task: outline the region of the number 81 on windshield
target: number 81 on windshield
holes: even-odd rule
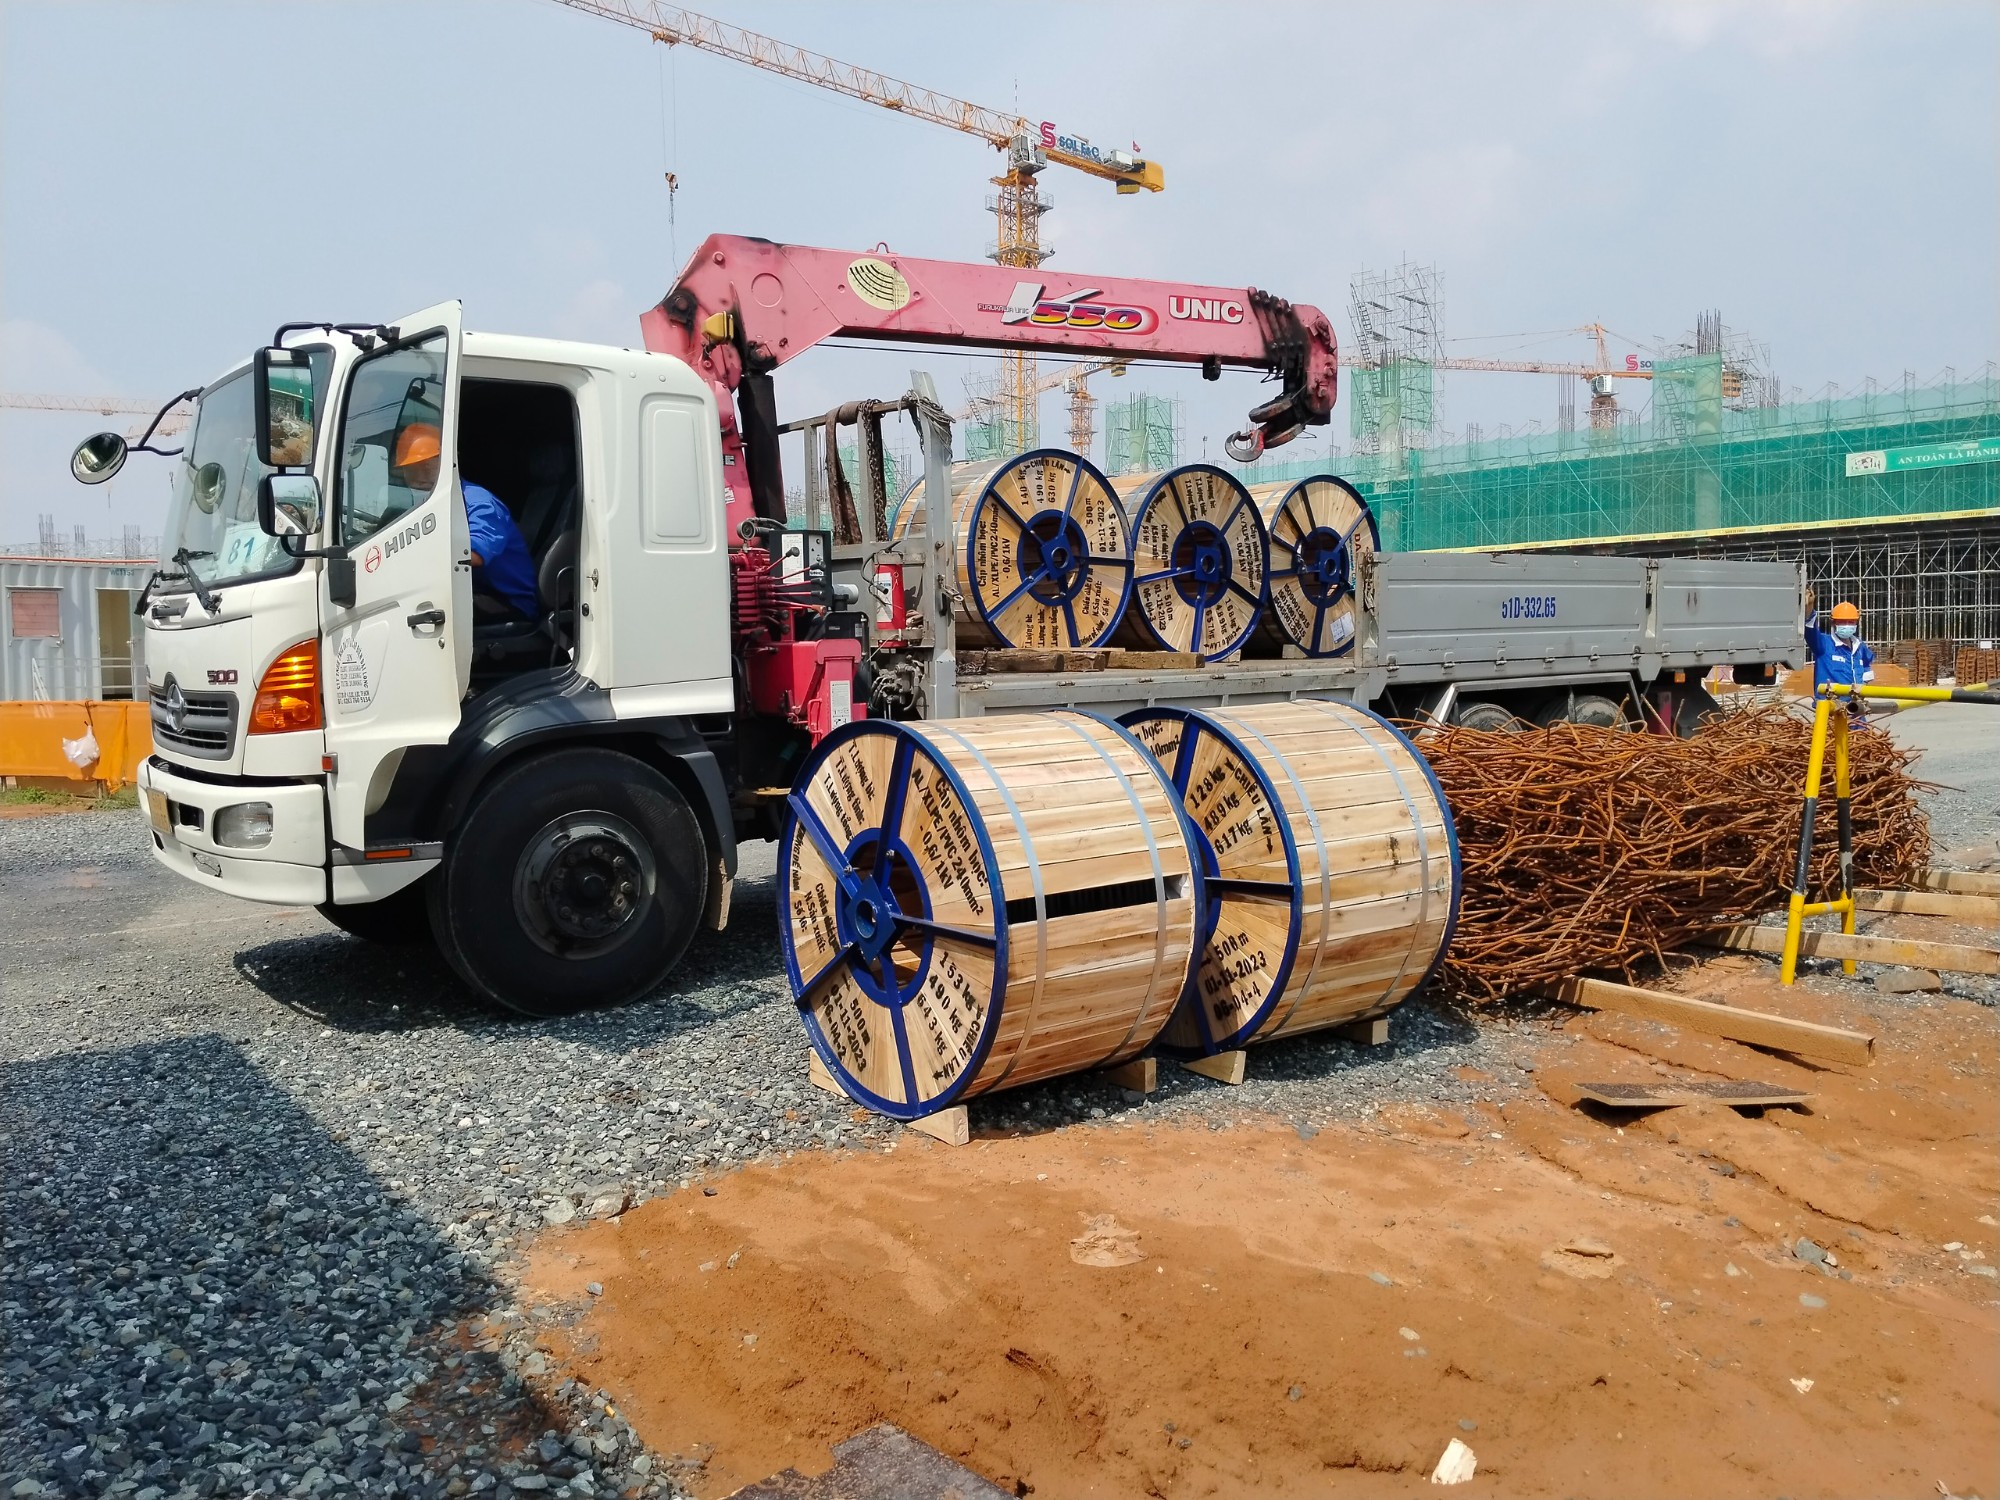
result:
[[[1557,617],[1557,602],[1555,596],[1511,596],[1502,600],[1500,606],[1500,617],[1506,620],[1551,620]]]

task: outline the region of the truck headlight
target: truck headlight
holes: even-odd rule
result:
[[[235,848],[260,848],[270,844],[274,831],[274,817],[272,804],[265,802],[249,802],[225,807],[215,814],[211,823],[212,838],[221,846]]]

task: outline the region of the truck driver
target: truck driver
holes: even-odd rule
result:
[[[509,511],[489,490],[468,482],[462,484],[474,570],[475,612],[491,619],[512,615],[539,621],[542,611],[535,580],[535,567],[525,542]],[[437,484],[441,459],[441,430],[431,423],[414,422],[404,426],[397,435],[393,464],[396,481],[418,495],[428,495]]]

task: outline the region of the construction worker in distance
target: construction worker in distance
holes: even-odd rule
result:
[[[1809,600],[1804,636],[1813,656],[1815,693],[1829,683],[1858,686],[1875,680],[1873,650],[1859,638],[1860,613],[1856,605],[1848,601],[1838,602],[1830,612],[1831,634],[1814,628],[1818,617]],[[1849,697],[1848,703],[1852,721],[1860,723],[1865,715],[1864,700]]]
[[[516,617],[538,621],[542,616],[533,561],[519,529],[504,504],[488,490],[469,482],[461,483],[467,517],[473,573],[475,614],[490,620]],[[436,488],[441,465],[441,432],[435,424],[412,421],[398,432],[392,465],[395,481],[420,497]]]

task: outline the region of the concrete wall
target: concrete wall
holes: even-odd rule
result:
[[[132,605],[152,568],[150,563],[127,560],[52,559],[0,557],[0,700],[82,700],[143,696],[143,623],[131,616]],[[41,594],[16,603],[16,591],[51,591],[56,595],[56,636],[16,636],[16,623],[31,624],[45,613]],[[113,619],[123,619],[130,642],[118,640]],[[100,624],[110,624],[114,634],[107,641]],[[99,592],[110,591],[117,597],[100,602]]]

